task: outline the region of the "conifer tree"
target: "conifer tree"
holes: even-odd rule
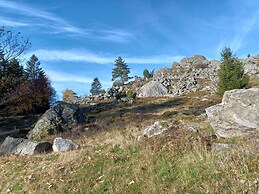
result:
[[[130,71],[130,67],[129,69],[127,64],[126,64],[125,60],[121,59],[123,58],[119,56],[118,59],[115,60],[115,66],[117,66],[113,69],[112,74],[112,81],[116,81],[114,83],[114,85],[122,85],[130,79],[129,75]]]
[[[33,82],[39,77],[40,73],[43,74],[44,74],[44,72],[40,66],[40,62],[36,56],[36,55],[33,54],[30,58],[28,62],[27,61],[25,70],[27,78],[27,79],[32,81]]]
[[[218,75],[219,80],[218,83],[218,94],[223,95],[225,91],[231,90],[234,89],[239,89],[248,87],[249,78],[244,72],[244,68],[242,62],[238,60],[238,59],[233,53],[230,48],[224,48],[222,52],[221,53],[222,61]]]
[[[102,86],[98,78],[96,78],[98,77],[94,78],[92,83],[91,86],[90,93],[93,95],[97,95],[101,93],[102,93]]]
[[[143,71],[143,74],[144,78],[149,78],[153,77],[154,73],[155,70],[150,71],[146,69]]]

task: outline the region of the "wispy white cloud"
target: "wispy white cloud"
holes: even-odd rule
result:
[[[77,75],[76,73],[72,74],[73,73],[66,73],[58,71],[50,70],[51,69],[46,69],[46,73],[49,78],[50,78],[51,82],[57,93],[60,99],[64,90],[68,88],[72,89],[77,93],[80,95],[85,94],[89,94],[89,89],[93,80],[94,77],[89,77]],[[112,84],[112,82],[107,80],[100,80],[103,87],[105,89],[111,86]]]
[[[46,70],[46,73],[53,82],[64,82],[81,83],[91,83],[92,81],[92,79],[87,77],[80,76],[73,74],[69,73],[65,73],[51,70]]]
[[[31,20],[33,22],[32,17],[45,20],[45,21],[55,23],[55,25],[49,25],[45,23],[43,24],[38,23],[40,22],[35,23],[33,23],[38,26],[40,25],[44,25],[49,28],[53,28],[57,29],[61,32],[71,32],[79,34],[83,34],[87,33],[83,30],[72,25],[63,19],[49,12],[40,10],[41,9],[34,8],[21,3],[13,2],[12,1],[0,0],[0,7],[4,8],[4,9],[15,13],[18,14],[29,16]],[[33,24],[32,22],[30,24]],[[11,25],[11,23],[8,24]]]
[[[109,56],[101,55],[93,53],[83,50],[37,50],[27,54],[23,57],[28,58],[33,54],[36,54],[39,58],[40,60],[45,61],[61,61],[80,62],[85,62],[101,64],[109,64],[114,63],[115,59],[119,56]],[[177,56],[159,55],[159,56],[137,57],[126,57],[128,56],[123,57],[126,61],[127,63],[138,64],[160,64],[167,63],[165,64],[171,63],[174,61],[178,61],[184,57],[182,56]]]
[[[100,56],[96,54],[91,53],[86,51],[74,50],[37,50],[35,51],[34,51],[25,55],[25,58],[29,58],[32,54],[36,54],[39,58],[40,60],[45,61],[61,61],[80,62],[85,62],[101,64],[105,64],[110,63],[114,61],[114,58],[112,57],[108,57]]]
[[[10,20],[12,19],[8,19],[6,18],[0,17],[0,21],[1,25],[6,26],[18,27],[25,26],[30,26],[28,25],[30,24],[21,22]]]
[[[56,34],[65,33],[69,35],[74,35],[90,39],[97,40],[102,40],[122,43],[127,42],[133,39],[133,34],[127,31],[119,29],[87,29],[78,27],[72,24],[61,17],[47,11],[44,11],[34,7],[28,6],[28,5],[12,1],[0,0],[0,7],[11,12],[15,14],[19,14],[23,16],[27,17],[28,22],[17,22],[16,19],[10,19],[3,22],[6,26],[10,26],[14,27],[21,26],[39,27],[43,27],[48,30],[48,33]]]

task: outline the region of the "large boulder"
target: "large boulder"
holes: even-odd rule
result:
[[[40,139],[45,136],[54,134],[68,130],[70,130],[78,125],[83,122],[83,115],[79,106],[75,104],[72,104],[59,101],[61,102],[56,102],[50,109],[46,111],[43,115],[37,122],[35,126],[29,134],[28,137],[34,139]]]
[[[227,138],[248,134],[252,132],[259,133],[259,88],[252,88],[250,89],[238,89],[225,92],[221,103],[206,109],[206,113],[209,121],[217,136]]]
[[[150,82],[141,87],[139,91],[138,92],[138,96],[141,97],[159,97],[168,95],[168,90],[163,84],[158,81],[150,81]]]
[[[75,144],[72,140],[68,139],[64,139],[60,137],[59,138],[55,138],[54,142],[53,143],[53,151],[56,152],[60,152],[72,150],[80,148],[79,147],[79,145]]]
[[[52,150],[52,144],[47,142],[37,142],[31,141],[27,139],[21,138],[15,138],[7,136],[5,140],[0,147],[0,153],[4,154],[8,154],[27,155],[32,155],[37,153],[48,152]]]

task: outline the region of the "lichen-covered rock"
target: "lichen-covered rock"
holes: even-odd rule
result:
[[[43,115],[38,121],[35,126],[29,134],[28,137],[34,139],[40,139],[45,136],[54,134],[68,130],[70,130],[75,127],[79,125],[84,120],[82,114],[80,107],[77,105],[64,102],[56,102],[50,109],[46,111]]]
[[[164,96],[168,94],[168,89],[162,84],[158,81],[152,81],[148,83],[141,87],[139,91],[138,92],[138,96],[141,97],[157,97]]]
[[[248,134],[252,132],[259,133],[259,88],[252,88],[250,89],[238,89],[225,92],[221,103],[206,109],[206,114],[208,115],[208,119],[215,132],[217,136],[227,138]]]
[[[168,122],[163,122],[157,121],[152,125],[150,126],[145,129],[142,136],[147,137],[149,138],[154,136],[157,135],[158,135],[171,128],[172,126],[173,125],[166,123]]]
[[[72,140],[68,139],[59,138],[55,138],[54,142],[53,143],[53,151],[56,152],[60,152],[72,150],[80,148],[79,147],[79,145],[75,144]]]
[[[52,150],[52,144],[51,144],[47,142],[39,142],[31,141],[27,139],[21,138],[15,138],[7,136],[5,140],[0,147],[0,153],[7,154],[26,155],[31,155],[44,152],[48,152]]]

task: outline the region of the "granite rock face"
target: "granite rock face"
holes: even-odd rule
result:
[[[206,109],[206,113],[209,121],[217,136],[227,138],[248,134],[252,132],[259,133],[259,88],[258,88],[244,89],[237,89],[225,92],[221,103]]]
[[[158,81],[150,81],[150,82],[141,87],[139,91],[138,92],[138,96],[141,97],[159,97],[164,96],[168,94],[168,90],[163,84]]]
[[[75,144],[72,140],[68,139],[59,138],[55,138],[54,142],[53,143],[53,151],[56,152],[60,152],[72,150],[80,148],[79,147],[79,145]]]
[[[64,102],[56,102],[50,109],[46,111],[43,115],[37,122],[35,126],[29,134],[28,137],[32,139],[40,139],[45,136],[59,133],[68,130],[70,130],[75,127],[82,123],[84,119],[82,115],[82,113],[79,106],[75,104],[72,104]]]
[[[27,139],[21,138],[16,138],[10,137],[8,136],[0,147],[0,153],[7,154],[26,155],[31,155],[39,153],[48,152],[52,150],[52,144],[51,144],[47,142],[39,142],[31,141]]]

